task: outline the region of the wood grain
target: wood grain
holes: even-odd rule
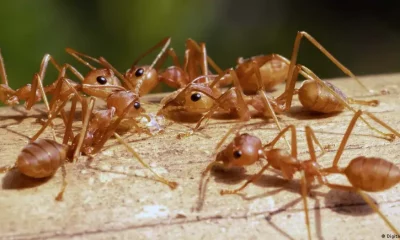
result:
[[[202,132],[212,138],[207,138],[200,134],[180,140],[176,138],[178,132],[186,129],[179,125],[171,125],[165,133],[152,137],[140,136],[130,133],[123,135],[132,147],[162,175],[181,184],[173,192],[166,186],[155,181],[150,173],[146,170],[114,139],[110,140],[104,150],[89,161],[86,157],[81,157],[77,164],[66,164],[68,185],[63,202],[53,201],[61,184],[61,171],[47,181],[34,181],[22,176],[15,171],[0,175],[2,180],[0,192],[0,239],[67,239],[224,239],[306,239],[307,235],[298,181],[288,182],[275,173],[268,172],[258,181],[245,190],[246,199],[237,195],[219,196],[219,190],[238,186],[253,173],[258,170],[259,166],[250,167],[246,170],[214,171],[209,181],[203,208],[199,212],[191,210],[197,205],[200,173],[212,159],[215,145],[236,120],[211,120]],[[334,239],[380,239],[382,234],[391,234],[390,230],[359,196],[353,193],[331,190],[322,186],[312,190],[308,199],[313,238]],[[308,154],[304,138],[304,126],[309,125],[314,129],[322,144],[330,146],[330,151],[318,161],[325,167],[330,164],[344,132],[353,114],[350,110],[334,116],[315,115],[302,109],[296,99],[291,113],[279,116],[283,125],[295,124],[298,130],[300,159],[308,159]],[[21,107],[0,109],[0,139],[1,165],[13,164],[19,152],[40,126],[36,119],[46,117],[43,106],[39,105],[28,113]],[[362,122],[358,123],[341,159],[340,165],[344,166],[353,158],[361,155],[382,157],[397,164],[400,163],[399,140],[389,142],[377,137]],[[391,94],[375,97],[381,101],[380,107],[361,107],[372,112],[396,129],[400,131],[400,74],[365,76],[362,81],[375,90],[388,89]],[[369,194],[379,205],[380,209],[396,227],[400,227],[400,185],[387,191]],[[271,141],[278,132],[272,123],[267,123],[262,119],[253,119],[244,131],[257,135],[265,142]],[[335,79],[334,83],[350,96],[361,99],[371,99],[350,79]],[[340,183],[347,183],[344,178],[333,176],[330,181]],[[157,105],[147,106],[148,111],[156,111]],[[61,136],[63,128],[61,124],[55,128]],[[150,96],[151,100],[157,100],[160,96]],[[44,136],[50,137],[49,131]]]

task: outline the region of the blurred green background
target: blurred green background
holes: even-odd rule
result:
[[[206,42],[209,55],[223,68],[233,67],[239,56],[248,57],[260,54],[277,53],[290,57],[295,36],[298,30],[306,30],[327,48],[330,52],[357,75],[373,74],[399,71],[400,63],[400,23],[397,11],[400,4],[395,2],[370,0],[362,1],[316,1],[214,0],[144,0],[140,1],[118,0],[113,1],[101,0],[97,1],[61,0],[21,0],[5,1],[0,2],[0,44],[11,86],[17,88],[31,81],[33,74],[38,71],[41,59],[45,53],[50,53],[61,63],[68,62],[80,69],[85,74],[87,69],[81,67],[77,61],[65,53],[64,48],[69,47],[96,57],[103,56],[121,71],[125,71],[137,56],[166,36],[172,36],[172,46],[182,59],[185,40],[190,37],[198,41]],[[322,78],[329,78],[344,75],[309,43],[304,42],[301,49],[299,61],[313,70]],[[48,76],[44,83],[49,83],[54,80],[54,76]],[[150,63],[152,58],[148,58],[142,63]]]

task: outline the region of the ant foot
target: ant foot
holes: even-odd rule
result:
[[[238,192],[235,190],[220,190],[220,194],[223,195],[231,194],[235,194]]]
[[[190,131],[182,133],[179,133],[177,136],[178,139],[182,139],[193,135],[194,133],[193,129],[192,131],[191,129]]]
[[[178,183],[176,182],[168,182],[168,185],[171,189],[172,190],[176,189],[178,185]]]

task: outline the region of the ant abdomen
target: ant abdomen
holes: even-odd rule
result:
[[[259,56],[253,57],[249,59],[243,60],[239,60],[238,63],[239,63],[235,71],[236,71],[239,80],[244,92],[248,94],[256,94],[258,87],[256,74],[249,75],[248,73],[252,62],[256,62],[259,69],[264,86],[265,90],[270,91],[277,85],[285,81],[287,77],[289,67],[287,63],[279,59],[274,59],[272,55],[268,55],[264,56]]]
[[[58,143],[52,140],[44,139],[40,139],[26,145],[21,152],[18,157],[16,164],[16,166],[21,173],[30,177],[36,178],[40,178],[49,177],[53,175],[63,163],[67,158],[68,146]]]
[[[356,188],[366,191],[370,192],[374,192],[383,191],[390,188],[394,186],[400,182],[400,168],[396,166],[396,165],[381,158],[370,158],[361,156],[356,158],[351,161],[349,165],[345,168],[344,172],[348,179],[351,184]]]
[[[298,92],[299,100],[304,107],[313,111],[324,113],[330,113],[343,111],[345,107],[340,101],[320,84],[316,81],[312,80],[305,80],[300,88]],[[325,84],[342,97],[345,102],[347,98],[343,92],[332,84],[325,81]]]

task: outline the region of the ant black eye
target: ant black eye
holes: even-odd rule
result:
[[[199,93],[195,93],[191,95],[191,99],[194,103],[195,102],[201,99],[201,94]]]
[[[233,153],[234,158],[240,158],[242,156],[242,152],[239,150],[235,151]]]
[[[144,69],[142,68],[140,68],[135,71],[135,76],[138,77],[142,76],[144,73]]]
[[[107,83],[107,79],[103,76],[98,76],[96,79],[98,83],[103,85]]]
[[[134,108],[137,109],[139,109],[141,106],[139,102],[135,102],[134,104]]]

